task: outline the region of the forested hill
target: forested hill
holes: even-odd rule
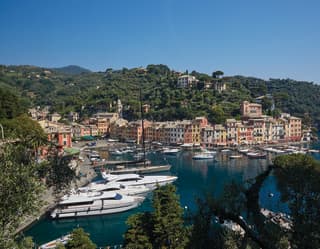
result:
[[[75,75],[86,73],[91,73],[91,71],[87,69],[74,65],[70,65],[68,66],[57,68],[52,68],[52,70],[62,73],[66,74]]]
[[[309,82],[304,82],[287,79],[271,79],[267,81],[261,79],[240,76],[228,77],[220,77],[216,75],[209,75],[193,71],[188,73],[197,77],[201,81],[198,85],[190,89],[183,89],[177,88],[177,80],[179,73],[175,72],[164,65],[150,65],[145,69],[138,68],[117,70],[108,69],[104,72],[89,72],[82,74],[68,75],[55,70],[29,66],[0,66],[0,88],[7,89],[19,94],[26,106],[37,106],[52,105],[52,110],[63,114],[72,111],[80,111],[82,118],[98,111],[116,111],[116,101],[120,99],[124,107],[124,118],[131,120],[139,118],[139,85],[142,89],[143,104],[150,104],[150,112],[146,114],[148,119],[157,120],[169,120],[191,118],[201,115],[207,116],[211,122],[222,123],[227,117],[239,117],[239,105],[244,100],[254,101],[256,97],[271,94],[274,100],[276,109],[272,112],[268,110],[271,106],[271,99],[265,98],[262,102],[267,114],[277,114],[280,110],[304,118],[308,123],[311,117],[314,122],[320,124],[320,86]],[[220,93],[212,89],[204,89],[204,82],[217,81],[226,83],[227,89]]]

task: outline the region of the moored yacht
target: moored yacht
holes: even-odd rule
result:
[[[245,154],[249,157],[247,158],[256,159],[262,159],[266,158],[267,154],[262,152],[258,152],[252,151],[254,152],[249,152]]]
[[[91,192],[86,192],[68,195],[69,196],[64,196],[55,209],[51,213],[51,218],[65,218],[86,216],[99,215],[109,214],[127,211],[136,207],[144,200],[144,197],[130,196],[122,195],[113,191],[114,192],[107,192],[97,191],[93,192],[89,191]]]
[[[113,182],[106,182],[106,180],[99,180],[101,181],[96,181],[92,182],[88,185],[86,187],[78,188],[77,190],[73,191],[73,193],[82,192],[99,191],[106,192],[116,192],[120,194],[124,195],[133,196],[131,195],[138,196],[145,196],[150,192],[153,190],[143,185],[139,186],[127,186],[119,183]]]
[[[180,144],[180,148],[184,150],[192,150],[193,148],[193,144],[191,143],[185,143],[181,145]]]
[[[53,249],[57,247],[59,243],[60,244],[65,245],[69,241],[71,237],[69,233],[68,235],[66,235],[46,243],[38,247],[40,248],[37,249]]]
[[[191,158],[194,160],[203,160],[214,159],[215,157],[215,155],[210,153],[200,152],[202,153],[197,153]]]
[[[176,176],[160,175],[155,175],[143,176],[136,174],[125,174],[119,175],[107,174],[104,170],[101,174],[103,178],[104,179],[108,182],[119,183],[126,186],[139,186],[143,185],[147,187],[152,189],[156,188],[157,185],[161,186],[172,183],[178,178]]]
[[[180,149],[174,148],[170,149],[168,148],[163,150],[163,154],[170,155],[175,155],[179,153],[180,151]]]
[[[242,158],[242,155],[238,154],[239,155],[230,155],[229,158],[232,159],[238,159]]]

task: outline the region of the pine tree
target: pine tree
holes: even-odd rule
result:
[[[178,196],[176,194],[176,189],[174,185],[166,185],[166,186],[159,188],[154,192],[153,203],[154,210],[153,217],[153,232],[154,242],[155,248],[184,248],[187,242],[186,230],[183,223],[183,209],[181,208]]]
[[[172,185],[166,185],[155,190],[153,196],[153,203],[154,211],[151,213],[142,213],[130,216],[127,222],[129,228],[125,234],[125,243],[124,241],[125,248],[136,249],[152,248],[167,249],[172,248],[179,249],[185,248],[188,241],[188,236],[186,227],[184,226],[183,215],[183,210],[180,205],[178,196],[176,194],[176,188]]]
[[[124,236],[124,243],[126,246],[126,248],[137,249],[153,249],[152,244],[150,240],[151,238],[152,225],[151,218],[151,214],[147,212],[143,213],[140,213],[133,215],[128,218],[127,223],[129,227],[127,231]]]
[[[96,249],[96,245],[91,241],[88,233],[84,233],[86,232],[81,228],[77,228],[76,230],[75,228],[71,234],[71,240],[69,241],[68,242],[65,247],[67,249]]]

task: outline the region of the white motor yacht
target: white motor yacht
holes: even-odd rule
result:
[[[106,180],[99,180],[101,181],[96,181],[92,182],[88,185],[85,187],[79,188],[75,191],[72,192],[75,193],[78,191],[83,192],[96,191],[111,192],[116,192],[123,195],[133,196],[131,195],[138,196],[145,196],[153,190],[143,185],[139,186],[127,186],[119,183],[113,182],[106,182]]]
[[[118,193],[114,192],[107,192],[97,191],[93,192],[85,192],[64,196],[55,209],[51,213],[51,218],[65,218],[86,216],[99,215],[110,214],[127,211],[136,207],[144,200],[144,197],[130,196],[122,195]]]
[[[157,185],[161,186],[172,183],[178,178],[176,176],[160,175],[155,175],[143,176],[136,174],[124,174],[118,175],[108,174],[102,170],[101,174],[103,178],[104,179],[108,182],[119,183],[126,186],[139,186],[143,185],[149,188],[153,189],[157,187]]]

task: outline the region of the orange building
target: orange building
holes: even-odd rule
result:
[[[126,132],[126,139],[128,139],[134,141],[138,144],[141,144],[142,142],[142,122],[140,121],[133,121],[135,122],[130,122],[127,127]],[[147,129],[151,124],[151,122],[146,120],[144,120],[144,129]]]
[[[302,133],[301,123],[301,119],[296,117],[291,116],[290,118],[289,116],[289,137],[290,141],[301,141]]]
[[[57,145],[63,147],[68,147],[68,148],[72,147],[72,143],[71,132],[69,131],[58,131],[54,132],[48,133],[48,141],[49,141],[56,144]]]
[[[254,139],[253,135],[254,127],[247,124],[239,124],[237,127],[238,135],[237,133],[238,140],[238,144],[241,145],[252,144]]]

